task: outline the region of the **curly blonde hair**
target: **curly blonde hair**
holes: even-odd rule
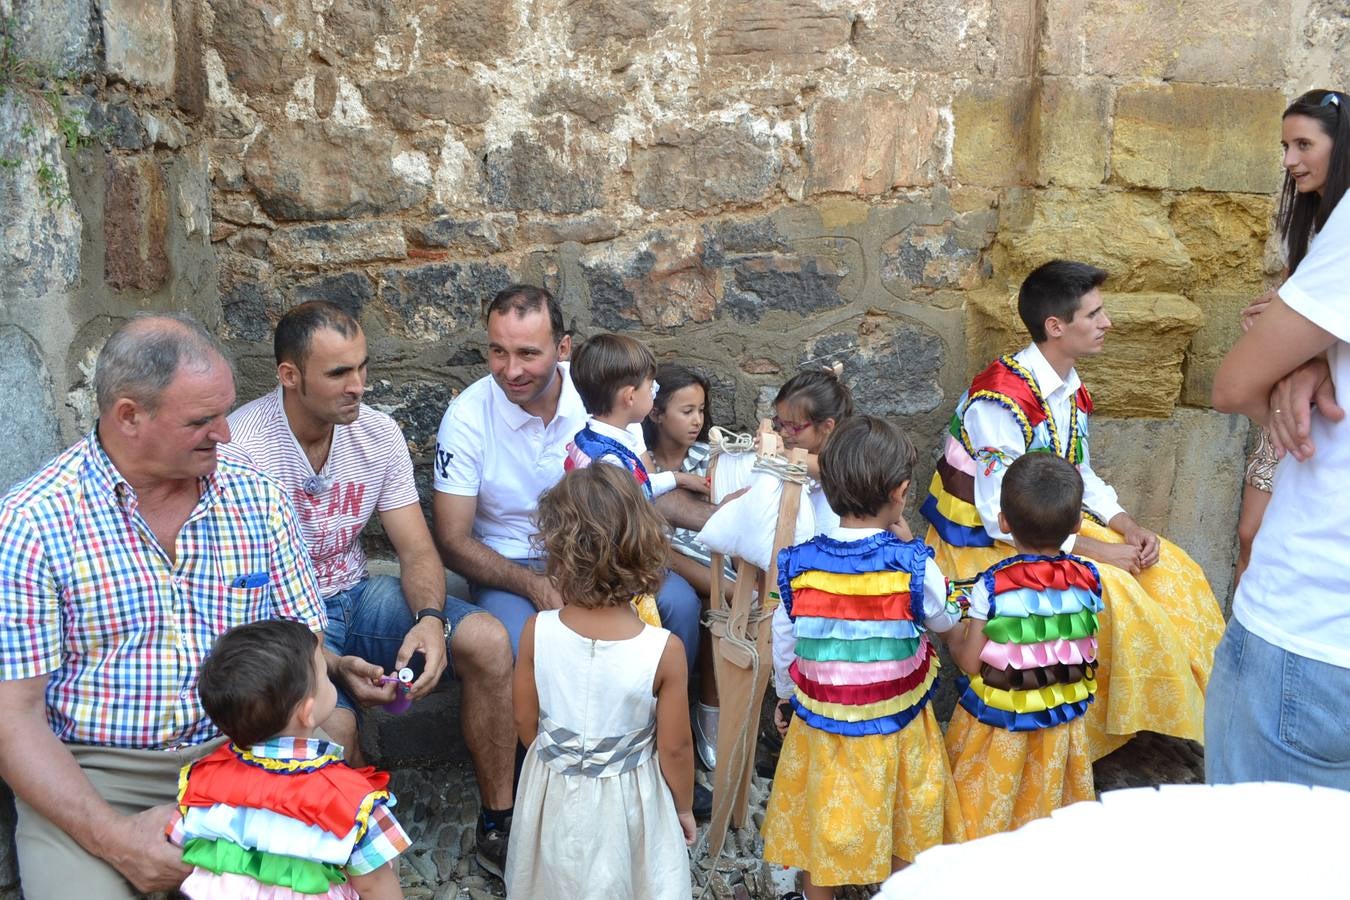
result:
[[[638,595],[656,592],[661,582],[670,545],[663,522],[628,470],[604,462],[571,471],[540,497],[535,518],[538,533],[535,540],[547,556],[547,572],[566,604],[590,608],[626,604]]]

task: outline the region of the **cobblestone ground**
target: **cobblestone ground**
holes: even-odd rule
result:
[[[470,767],[466,762],[394,768],[391,787],[400,801],[396,811],[416,843],[401,859],[401,876],[407,898],[439,900],[479,900],[506,895],[500,881],[477,866],[472,853],[478,802]],[[706,857],[705,825],[691,860],[695,900],[771,900],[796,886],[796,873],[763,863],[759,857],[762,847],[759,834],[770,785],[768,778],[756,776],[751,787],[751,814],[746,826],[729,834],[722,857],[711,864]],[[1129,744],[1097,764],[1095,774],[1098,791],[1142,786],[1203,781],[1203,754],[1197,743],[1144,733]],[[871,897],[876,886],[850,888],[841,895],[851,900]],[[770,760],[761,758],[760,768],[766,767]]]

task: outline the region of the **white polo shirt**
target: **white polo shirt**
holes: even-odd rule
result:
[[[588,420],[583,402],[573,386],[567,363],[558,363],[563,382],[556,413],[549,424],[509,400],[490,374],[473,383],[449,404],[439,427],[433,472],[435,490],[457,496],[478,497],[472,534],[494,551],[511,560],[534,556],[530,541],[535,531],[531,518],[540,495],[562,478],[567,445]]]

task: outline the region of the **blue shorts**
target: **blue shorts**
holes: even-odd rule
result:
[[[376,575],[325,598],[329,626],[324,634],[325,648],[339,656],[355,656],[377,665],[392,674],[398,651],[415,620],[405,600],[399,579],[385,575]],[[486,610],[453,596],[446,596],[444,614],[448,630],[446,643],[447,671],[453,674],[454,668],[449,639],[465,618]],[[360,712],[341,684],[336,682],[338,690],[338,707]],[[420,654],[412,662],[413,669],[420,672]]]

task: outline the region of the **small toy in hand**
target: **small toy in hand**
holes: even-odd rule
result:
[[[396,674],[382,676],[380,680],[383,683],[396,683],[398,687],[395,699],[383,705],[384,710],[392,714],[402,714],[410,708],[412,702],[410,696],[412,683],[415,679],[412,669],[406,666],[399,669]]]

